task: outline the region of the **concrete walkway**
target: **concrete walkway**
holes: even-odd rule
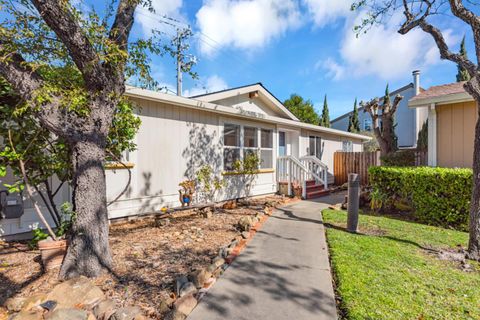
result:
[[[317,199],[298,202],[279,209],[269,218],[245,249],[214,285],[187,319],[190,320],[214,320],[218,319],[247,320],[255,319],[270,320],[296,319],[303,320],[324,320],[337,319],[336,308],[324,229],[321,219],[321,210],[332,204],[342,202],[344,195],[338,194]]]

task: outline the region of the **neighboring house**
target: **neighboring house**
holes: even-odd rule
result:
[[[472,97],[463,89],[464,81],[444,85],[434,86],[416,96],[409,101],[409,107],[413,109],[424,108],[428,109],[428,164],[431,166],[450,167],[472,167],[475,130],[478,113],[476,103]]]
[[[397,125],[395,129],[398,139],[398,146],[401,148],[412,148],[416,147],[418,133],[421,129],[423,124],[427,117],[427,109],[414,109],[408,108],[408,101],[417,94],[421,92],[420,83],[420,73],[418,70],[413,72],[413,82],[390,93],[390,95],[392,102],[397,93],[404,97],[403,98],[398,107],[395,116],[395,118]],[[358,108],[360,127],[361,131],[371,131],[373,128],[371,117],[369,113],[364,111],[363,107]],[[331,121],[332,128],[348,131],[349,118],[353,112],[349,112]]]
[[[315,196],[323,187],[325,182],[333,182],[333,153],[339,150],[362,151],[362,143],[371,138],[360,135],[300,122],[271,93],[260,83],[189,98],[129,87],[126,94],[137,106],[135,111],[143,122],[135,139],[137,150],[124,155],[124,160],[131,169],[131,182],[127,192],[116,202],[109,207],[109,215],[111,219],[158,211],[164,206],[179,207],[179,183],[186,179],[195,177],[195,172],[205,165],[211,165],[216,175],[222,175],[227,181],[227,186],[216,200],[234,199],[245,196],[242,176],[232,172],[233,163],[249,152],[257,152],[262,160],[258,174],[252,188],[251,195],[259,195],[275,193],[287,178],[318,180],[308,196]],[[0,236],[28,232],[38,221],[30,203],[26,202],[26,212],[21,218],[0,220]],[[108,164],[106,175],[108,200],[114,199],[124,188],[128,180],[128,172],[121,164]],[[66,188],[57,200],[59,204],[70,199],[70,191]],[[326,180],[321,172],[328,172]]]

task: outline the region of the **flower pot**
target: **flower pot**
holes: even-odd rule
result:
[[[61,266],[67,250],[68,245],[67,240],[59,240],[55,241],[46,239],[48,240],[43,240],[38,242],[38,247],[41,253],[41,258],[45,269],[48,270]]]

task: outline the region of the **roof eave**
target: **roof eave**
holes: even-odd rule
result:
[[[475,100],[466,92],[462,92],[460,93],[451,94],[440,96],[432,97],[421,99],[411,99],[408,104],[409,108],[416,108],[428,106],[432,104],[440,105],[465,102]]]
[[[202,101],[184,97],[171,95],[129,86],[127,88],[125,95],[131,97],[172,104],[184,107],[212,112],[241,118],[252,119],[277,124],[288,125],[310,130],[336,135],[367,141],[371,140],[371,137],[366,136],[359,134],[318,126],[297,121],[253,112],[247,112],[243,110]]]

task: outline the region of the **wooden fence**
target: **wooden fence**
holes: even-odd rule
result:
[[[335,185],[341,185],[347,182],[349,173],[354,173],[359,174],[360,178],[360,183],[364,185],[368,184],[368,168],[371,166],[376,166],[380,165],[380,154],[377,150],[377,152],[334,152],[334,169]]]

